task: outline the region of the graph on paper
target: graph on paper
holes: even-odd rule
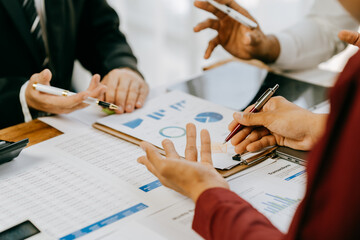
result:
[[[184,155],[186,144],[186,123],[192,123],[196,125],[198,132],[198,136],[200,136],[200,130],[207,129],[210,133],[212,142],[219,143],[223,142],[228,133],[228,125],[232,120],[233,110],[228,109],[196,97],[180,92],[175,91],[163,95],[148,101],[144,107],[130,114],[116,115],[112,115],[99,120],[98,123],[109,127],[134,137],[151,143],[158,147],[162,148],[162,140],[167,139],[172,140],[177,150],[182,157]],[[235,153],[233,148],[226,148],[225,152],[220,146],[214,150],[214,154],[225,154],[224,157],[233,161],[231,157]],[[216,163],[218,158],[221,161],[222,156],[214,157]],[[198,137],[198,144],[200,147],[200,140]]]
[[[205,113],[201,113],[197,115],[196,114],[195,120],[202,123],[210,123],[222,121],[223,117],[221,114],[213,112],[203,112]]]
[[[282,197],[274,195],[267,193],[265,193],[265,195],[268,199],[269,197],[268,201],[264,201],[260,203],[264,205],[264,211],[266,211],[272,214],[275,214],[280,212],[281,211],[298,204],[301,200],[302,199],[293,199],[286,197]]]

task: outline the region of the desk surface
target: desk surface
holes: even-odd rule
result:
[[[3,140],[11,141],[15,142],[29,137],[29,142],[28,146],[30,146],[41,142],[60,135],[63,133],[45,123],[44,123],[39,120],[33,120],[33,121],[26,123],[19,124],[17,125],[0,130],[0,139]]]

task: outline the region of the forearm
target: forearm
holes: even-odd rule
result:
[[[251,206],[251,205],[229,190],[221,188],[213,188],[203,192],[197,201],[196,204],[195,214],[193,224],[193,229],[206,239],[242,239],[246,240],[253,239],[266,239],[273,240],[283,238],[283,235],[279,230],[274,227],[268,219]]]
[[[276,61],[274,66],[284,70],[294,70],[315,67],[320,63],[325,61],[341,51],[346,47],[346,44],[338,39],[337,35],[340,30],[345,29],[357,30],[358,24],[343,8],[336,0],[316,0],[309,14],[301,21],[295,25],[275,35],[280,43],[280,54]]]

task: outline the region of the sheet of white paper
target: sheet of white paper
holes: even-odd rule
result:
[[[283,232],[287,232],[292,219],[298,205],[304,196],[305,193],[306,177],[305,167],[282,159],[279,159],[269,164],[269,162],[251,173],[244,175],[240,172],[239,175],[235,175],[229,182],[231,190],[232,190],[251,204],[260,212],[264,214],[277,228]]]
[[[179,154],[184,157],[186,142],[186,124],[191,122],[196,125],[199,137],[201,129],[207,129],[210,133],[212,141],[212,150],[215,168],[224,169],[239,162],[232,160],[232,156],[235,154],[233,146],[229,143],[223,144],[224,140],[229,133],[228,129],[228,125],[232,120],[233,110],[228,109],[193,96],[178,91],[174,91],[151,100],[147,103],[145,107],[130,114],[108,116],[97,121],[99,123],[140,139],[150,142],[158,147],[162,147],[161,143],[164,139],[168,139],[172,140]],[[200,139],[198,136],[198,147],[200,147]],[[227,160],[227,163],[223,160]]]
[[[105,227],[116,221],[130,221],[149,214],[151,210],[148,200],[135,193],[120,181],[113,182],[110,178],[79,167],[73,163],[74,159],[68,159],[59,154],[46,142],[24,150],[20,157],[0,167],[0,187],[1,191],[0,198],[0,227],[1,231],[20,222],[25,219],[29,219],[44,232],[53,237],[67,239],[72,239],[71,233],[79,237],[98,228]]]
[[[329,114],[330,112],[330,103],[329,101],[325,101],[317,105],[310,109],[313,113],[322,114]]]
[[[195,207],[194,203],[190,199],[186,199],[170,207],[157,212],[137,221],[155,231],[162,236],[167,239],[179,240],[186,239],[202,239],[197,233],[192,230],[192,223],[194,215]]]
[[[243,154],[241,154],[241,158],[242,160],[246,160],[250,158],[260,154],[271,148],[275,147],[274,146],[271,146],[267,147],[255,152],[247,152]]]
[[[40,118],[38,119],[57,129],[65,133],[70,133],[80,131],[86,129],[92,128],[92,124],[96,122],[97,120],[102,118],[108,115],[101,110],[101,107],[95,105],[93,106],[89,106],[83,109],[75,111],[72,113]]]

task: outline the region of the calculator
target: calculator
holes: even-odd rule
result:
[[[29,143],[29,139],[24,139],[22,140],[17,142],[13,142],[2,140],[0,140],[0,164],[3,164],[10,161],[18,156],[24,147]]]

